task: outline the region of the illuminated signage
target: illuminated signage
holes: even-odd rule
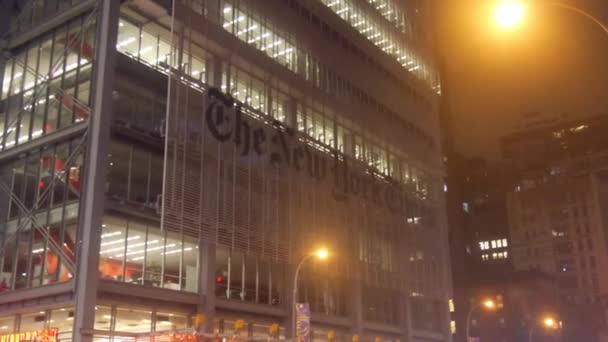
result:
[[[10,334],[0,335],[0,342],[23,342],[27,341],[46,342],[57,342],[58,328],[50,328],[42,330],[38,331],[20,332]]]

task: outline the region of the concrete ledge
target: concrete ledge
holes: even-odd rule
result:
[[[400,335],[404,333],[403,329],[400,327],[396,325],[374,322],[364,321],[363,324],[363,328],[369,330],[370,330],[395,334],[399,334]]]
[[[108,293],[126,296],[133,298],[140,298],[153,299],[157,301],[166,301],[174,303],[193,304],[193,305],[197,304],[199,297],[198,293],[193,293],[171,290],[157,287],[140,285],[108,280],[100,279],[98,287],[98,298],[100,293]]]
[[[277,317],[285,317],[286,313],[284,309],[280,306],[274,306],[244,302],[234,300],[234,301],[224,299],[216,298],[216,308],[229,311],[241,312],[245,313],[258,314]]]

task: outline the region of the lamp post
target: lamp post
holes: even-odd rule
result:
[[[321,260],[326,260],[329,256],[329,250],[322,248],[304,256],[299,263],[296,268],[294,276],[293,290],[292,313],[293,316],[292,321],[292,334],[294,337],[294,342],[297,337],[297,316],[297,307],[296,309],[297,302],[298,280],[300,270],[304,263],[311,259],[316,257]]]
[[[558,325],[556,321],[553,317],[549,316],[548,316],[543,319],[543,327],[544,327],[548,329],[557,329]],[[528,342],[532,342],[532,339],[535,326],[533,323],[530,327],[528,337]]]
[[[508,0],[499,2],[495,8],[495,20],[498,26],[504,29],[512,29],[518,26],[522,22],[526,15],[528,6],[527,2],[520,0]],[[600,20],[592,14],[577,7],[564,3],[556,1],[540,1],[533,3],[536,5],[542,5],[560,8],[580,15],[589,20],[598,26],[608,35],[608,27]]]
[[[496,305],[494,301],[492,300],[484,300],[486,301],[472,305],[467,315],[466,322],[466,334],[467,342],[470,340],[470,326],[471,316],[474,311],[479,308],[484,307],[487,309],[491,310],[495,309]]]

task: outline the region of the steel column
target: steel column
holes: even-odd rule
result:
[[[79,217],[79,248],[77,269],[75,285],[75,309],[73,335],[73,342],[92,341],[93,337],[90,333],[94,327],[95,309],[98,280],[98,270],[101,228],[105,197],[106,168],[110,139],[110,130],[112,115],[112,96],[116,55],[116,44],[120,5],[120,0],[99,0],[97,26],[97,42],[95,52],[95,69],[93,77],[93,85],[92,114],[89,120],[88,135],[88,142],[85,156],[84,175],[84,185],[80,200]]]
[[[199,302],[197,308],[197,313],[206,315],[206,322],[203,328],[205,332],[213,332],[213,316],[215,312],[215,278],[216,256],[216,245],[213,243],[201,241],[199,248],[199,298]]]

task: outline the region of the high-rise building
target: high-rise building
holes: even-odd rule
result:
[[[597,337],[597,331],[606,330],[606,323],[603,318],[605,295],[608,290],[608,279],[601,271],[608,258],[606,243],[607,220],[605,215],[607,202],[606,181],[607,167],[605,135],[606,119],[601,117],[593,117],[588,119],[559,121],[528,129],[503,139],[506,155],[522,169],[517,183],[507,197],[513,267],[517,270],[538,270],[555,276],[565,327],[565,338],[594,341]]]
[[[448,304],[451,294],[438,111],[441,90],[434,62],[430,25],[431,1],[365,0],[131,0],[39,0],[3,2],[0,18],[2,32],[0,126],[0,339],[52,339],[82,341],[133,340],[153,336],[179,340],[187,327],[225,337],[238,330],[241,337],[265,338],[277,323],[279,336],[292,336],[296,302],[309,304],[312,340],[350,341],[355,333],[363,341],[451,341]],[[314,261],[308,254],[320,245],[331,250],[327,261]]]

